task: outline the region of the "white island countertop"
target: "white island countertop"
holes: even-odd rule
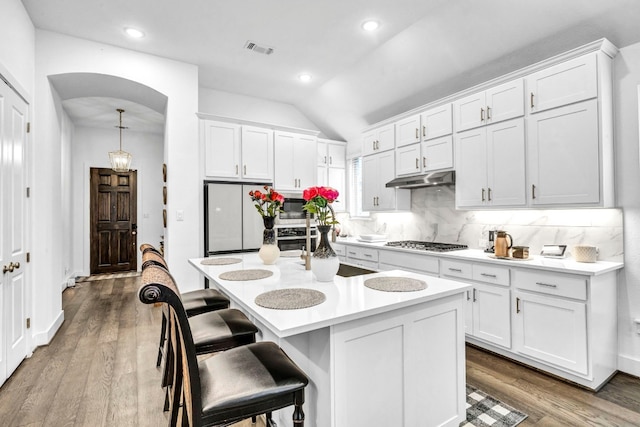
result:
[[[504,259],[492,258],[492,254],[485,253],[482,249],[472,249],[458,250],[447,252],[439,252],[386,246],[386,242],[366,242],[356,239],[358,238],[339,238],[337,242],[347,245],[360,246],[385,250],[439,257],[444,259],[474,261],[499,265],[527,268],[571,274],[580,274],[592,276],[596,276],[624,268],[624,263],[611,261],[599,261],[592,263],[577,262],[572,257],[560,258],[548,258],[533,254],[526,260],[512,259]]]
[[[202,258],[189,259],[190,263],[236,304],[256,318],[278,336],[282,338],[338,324],[461,293],[472,288],[468,284],[456,281],[399,270],[386,271],[363,276],[347,277],[336,276],[332,282],[317,282],[310,270],[305,270],[303,262],[300,258],[280,257],[274,265],[264,265],[256,253],[219,255],[213,258],[238,258],[243,262],[226,265],[201,265]],[[307,288],[323,292],[327,298],[323,303],[308,308],[288,310],[269,309],[256,305],[255,298],[264,292],[286,288]],[[387,292],[374,290],[364,286],[364,280],[373,277],[394,277],[392,276],[414,278],[427,282],[427,288],[421,291],[407,292]],[[242,281],[220,280],[219,275],[224,272],[248,269],[261,269],[273,271],[273,275],[265,279]]]

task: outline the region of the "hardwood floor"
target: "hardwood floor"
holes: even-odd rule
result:
[[[39,347],[30,358],[25,360],[0,389],[0,426],[161,426],[167,424],[167,418],[162,411],[163,393],[159,386],[161,373],[154,367],[160,320],[160,308],[141,304],[137,298],[138,276],[80,283],[63,293],[64,323],[49,346]],[[640,379],[619,373],[599,393],[592,393],[472,347],[467,347],[467,377],[469,383],[530,415],[520,426],[640,426]],[[251,423],[246,421],[234,427],[250,427]]]

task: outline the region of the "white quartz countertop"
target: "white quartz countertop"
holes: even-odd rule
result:
[[[398,270],[388,271],[348,278],[336,276],[332,282],[317,282],[310,270],[305,270],[302,260],[298,258],[279,257],[275,265],[263,265],[256,252],[216,256],[220,258],[242,258],[241,263],[216,266],[200,264],[203,258],[189,259],[190,263],[241,308],[266,326],[279,337],[286,337],[377,314],[461,293],[471,288],[469,284],[450,280]],[[285,310],[269,309],[256,305],[254,301],[257,296],[268,291],[287,288],[307,288],[323,292],[327,299],[321,304],[303,309]],[[411,292],[386,292],[370,289],[364,286],[364,280],[372,277],[408,277],[422,280],[427,283],[427,289]],[[247,269],[265,269],[273,272],[272,276],[264,279],[244,281],[231,281],[219,279],[219,275],[224,272]]]
[[[547,258],[535,254],[531,256],[526,260],[508,259],[501,259],[491,258],[490,255],[479,249],[473,249],[459,250],[448,252],[437,252],[421,250],[417,250],[385,246],[385,242],[378,242],[372,243],[360,241],[356,238],[348,237],[350,238],[339,238],[336,243],[340,243],[348,245],[353,245],[407,253],[414,253],[454,260],[481,262],[507,266],[519,267],[574,274],[598,275],[624,268],[624,264],[620,262],[602,261],[598,261],[594,263],[584,263],[578,262],[569,257],[560,259]]]

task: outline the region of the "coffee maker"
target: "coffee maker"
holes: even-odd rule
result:
[[[488,233],[488,238],[486,247],[484,251],[486,253],[492,253],[492,255],[495,251],[495,231],[493,230],[489,230]]]

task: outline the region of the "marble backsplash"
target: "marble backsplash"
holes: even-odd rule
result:
[[[411,212],[393,213],[372,213],[370,219],[351,218],[346,214],[339,214],[338,218],[341,223],[341,233],[353,236],[364,234],[385,234],[389,240],[422,240],[465,244],[472,248],[485,248],[489,230],[505,230],[512,236],[515,245],[529,246],[531,254],[538,254],[544,244],[567,244],[569,252],[576,244],[589,244],[599,247],[599,260],[623,262],[623,215],[621,209],[613,209],[491,210],[471,211],[455,210],[454,187],[444,186],[412,189]]]

